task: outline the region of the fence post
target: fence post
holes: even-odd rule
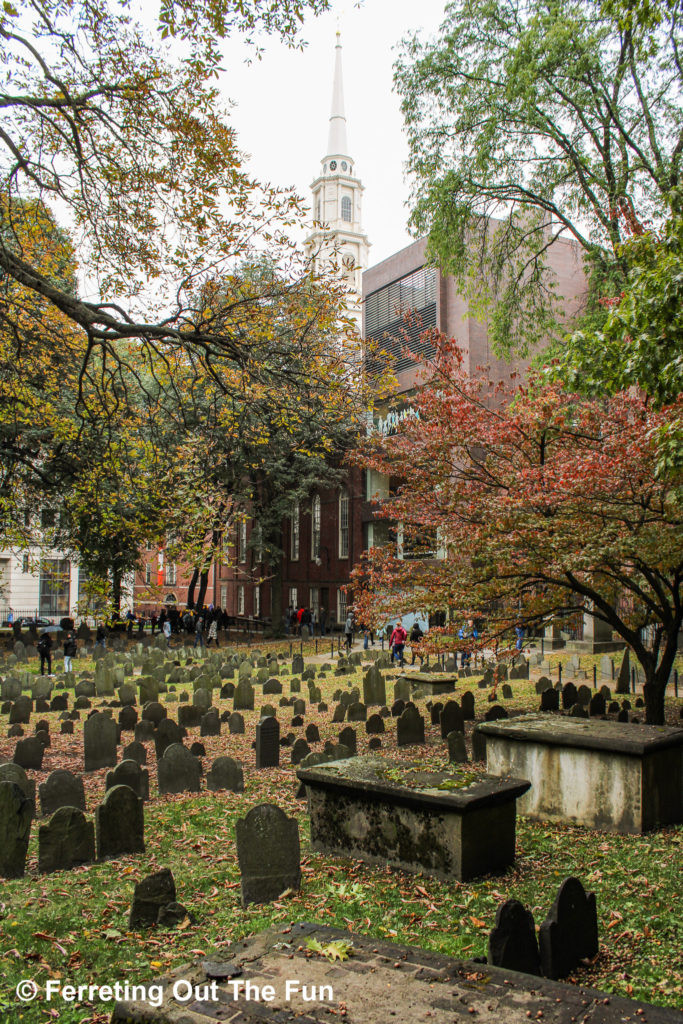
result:
[[[596,689],[597,687],[597,668],[595,664],[593,666],[593,688]]]
[[[636,691],[636,673],[635,668],[631,668],[631,691],[634,695]]]
[[[562,679],[562,666],[561,662],[559,663],[558,664],[558,681],[561,685]]]

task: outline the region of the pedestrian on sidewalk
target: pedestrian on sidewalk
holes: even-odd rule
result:
[[[407,637],[407,632],[403,627],[400,618],[396,624],[392,632],[390,639],[390,645],[393,651],[393,658],[399,662],[400,667],[404,667],[404,649]]]
[[[52,666],[51,661],[52,641],[50,635],[45,631],[40,638],[38,644],[37,649],[40,656],[40,672],[41,676],[45,674],[44,670],[46,663],[48,668],[48,675],[52,676]]]
[[[67,673],[72,671],[72,659],[76,656],[77,650],[77,644],[73,633],[69,633],[63,645],[64,657],[64,672]]]

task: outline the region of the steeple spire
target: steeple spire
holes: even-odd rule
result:
[[[348,156],[348,146],[346,130],[346,120],[344,108],[341,34],[337,28],[336,37],[334,78],[333,83],[331,112],[329,122],[329,128],[327,156]]]

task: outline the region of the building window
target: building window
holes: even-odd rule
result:
[[[39,609],[42,616],[56,617],[68,615],[69,609],[70,587],[70,561],[61,559],[41,559],[40,565],[39,588]]]
[[[316,222],[320,223],[321,217],[321,208],[320,199],[317,198],[315,208],[315,218]]]
[[[312,499],[311,512],[311,558],[315,560],[320,558],[321,542],[321,503],[320,496],[316,494]]]
[[[394,371],[399,372],[409,368],[415,364],[414,358],[406,353],[406,346],[414,354],[428,359],[433,357],[435,349],[427,329],[437,325],[437,276],[435,268],[423,267],[399,280],[384,286],[366,297],[364,326],[366,338],[381,341],[382,347],[391,359]],[[370,373],[374,373],[380,365],[385,365],[386,355],[379,360],[370,360],[368,367]],[[413,319],[406,321],[407,313],[413,313]]]
[[[316,622],[319,622],[320,604],[320,590],[316,587],[311,587],[309,591],[309,599],[311,611],[314,615]]]
[[[228,588],[226,584],[222,584],[220,587],[220,598],[221,608],[226,611],[228,599]]]
[[[56,519],[54,510],[48,509],[41,509],[41,528],[51,528],[55,526]]]
[[[245,589],[243,585],[238,585],[237,590],[237,615],[243,616],[245,613]]]
[[[30,570],[29,560],[29,556],[25,553],[22,557],[22,573],[28,574]]]
[[[352,216],[352,208],[351,199],[347,196],[343,196],[341,200],[341,217],[343,221],[351,222]]]
[[[343,625],[345,623],[347,615],[347,596],[345,590],[340,589],[337,593],[337,621]]]
[[[348,558],[349,554],[349,497],[347,489],[342,489],[339,498],[339,558]]]
[[[261,594],[260,587],[254,587],[253,596],[253,606],[254,616],[258,619],[261,615]]]
[[[31,527],[31,513],[29,509],[25,509],[23,515],[23,521],[25,527]]]
[[[263,536],[261,524],[255,524],[252,533],[252,542],[254,546],[257,563],[263,563]]]
[[[299,560],[300,513],[298,501],[293,507],[292,513],[290,519],[290,560]]]
[[[152,577],[152,567],[150,563],[145,564],[145,584],[150,586]]]
[[[166,586],[175,586],[176,582],[176,563],[167,563],[165,567],[164,582]]]
[[[247,528],[246,519],[238,525],[238,562],[242,563],[246,562],[247,538]]]
[[[288,593],[288,600],[289,606],[295,610],[298,608],[298,592],[296,587],[290,587]]]

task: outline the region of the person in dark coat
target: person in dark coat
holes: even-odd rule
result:
[[[39,640],[37,649],[40,657],[40,672],[41,676],[45,674],[45,666],[47,663],[48,671],[48,675],[52,676],[52,666],[51,661],[52,653],[52,640],[49,633],[44,632]]]
[[[64,660],[64,672],[67,673],[72,671],[72,659],[76,656],[77,650],[77,644],[73,633],[70,632],[63,644]]]

